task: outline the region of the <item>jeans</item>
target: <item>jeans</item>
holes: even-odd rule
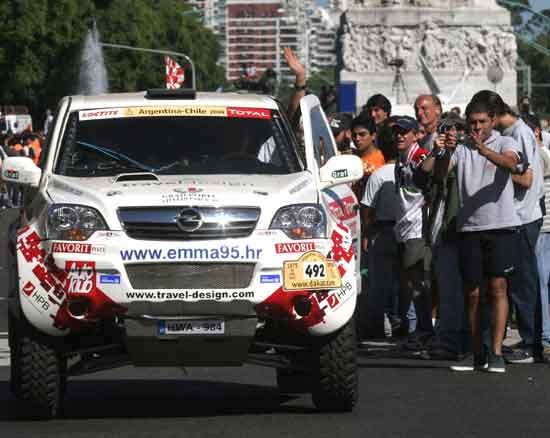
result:
[[[467,321],[461,272],[459,266],[459,256],[457,246],[455,242],[448,242],[444,241],[433,249],[433,258],[432,267],[437,288],[439,292],[439,321],[437,333],[441,345],[446,349],[460,354],[469,350],[469,329]]]
[[[364,323],[362,325],[366,331],[376,334],[384,334],[384,311],[389,297],[397,297],[399,288],[399,262],[397,244],[392,226],[376,226],[369,236],[369,249],[367,257],[368,269],[368,282],[367,293],[365,299]]]
[[[537,262],[535,251],[536,244],[540,233],[541,220],[537,220],[528,224],[524,224],[520,228],[519,249],[518,247],[516,270],[511,279],[511,286],[509,292],[509,297],[516,310],[519,334],[526,349],[531,350],[535,347],[536,341],[540,334],[536,333],[535,324],[536,326],[537,304],[540,298]]]
[[[541,304],[542,326],[542,342],[544,346],[550,346],[550,317],[548,308],[550,303],[549,293],[550,271],[550,232],[541,232],[538,239],[536,247],[536,254],[537,258],[540,287]]]

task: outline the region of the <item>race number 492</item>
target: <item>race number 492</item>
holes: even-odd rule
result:
[[[304,264],[304,275],[306,278],[315,279],[326,278],[326,267],[324,263],[320,262],[312,262]]]

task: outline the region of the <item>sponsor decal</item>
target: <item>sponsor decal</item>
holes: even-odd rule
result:
[[[267,109],[253,108],[231,107],[227,107],[227,116],[233,118],[243,118],[266,119],[271,119],[271,110]]]
[[[194,202],[197,201],[216,202],[218,197],[214,194],[208,193],[195,192],[191,192],[187,191],[183,192],[177,191],[180,189],[174,189],[175,193],[170,193],[162,195],[161,201],[164,203],[187,202],[192,201]]]
[[[260,283],[280,283],[280,275],[278,274],[262,274],[264,275],[260,275]]]
[[[106,193],[106,196],[111,197],[111,196],[122,195],[123,193],[122,191],[116,190],[111,190]]]
[[[334,309],[351,297],[352,286],[350,282],[346,282],[344,285],[335,292],[331,293],[327,298],[327,303],[330,308]]]
[[[227,117],[227,112],[225,107],[205,106],[166,106],[164,107],[156,106],[154,107],[129,107],[124,109],[124,117],[176,117],[191,116],[195,117],[199,116],[210,117]]]
[[[67,275],[64,286],[67,293],[84,294],[88,294],[96,287],[95,278],[95,262],[83,261],[66,261],[65,268]]]
[[[19,178],[19,173],[17,170],[13,169],[6,169],[4,172],[4,176],[11,179],[18,180]]]
[[[290,195],[298,192],[307,186],[309,182],[309,180],[304,180],[300,182],[295,186],[293,187],[289,190]]]
[[[120,275],[116,274],[109,274],[111,275],[105,274],[101,274],[100,277],[100,283],[105,284],[120,284],[121,280]]]
[[[354,197],[350,195],[346,197],[335,200],[329,203],[328,204],[329,209],[334,216],[338,219],[342,221],[352,219],[356,217],[357,213],[355,209],[356,201]]]
[[[283,290],[333,289],[341,287],[341,275],[335,262],[327,259],[323,254],[317,251],[309,251],[303,255],[296,261],[285,261],[283,264]]]
[[[123,232],[113,231],[97,231],[94,233],[94,237],[100,238],[108,240],[111,239],[115,239],[119,238],[123,236]]]
[[[75,195],[80,196],[82,195],[82,191],[70,185],[60,181],[56,179],[54,179],[52,183],[52,186],[57,189],[65,191]]]
[[[198,247],[192,248],[187,247],[173,248],[152,248],[120,250],[120,255],[123,261],[165,260],[173,261],[174,260],[258,260],[263,250],[247,246],[241,246],[235,245],[233,246],[221,245],[220,247],[208,248],[202,248]]]
[[[27,281],[27,282],[23,287],[23,293],[28,296],[29,296],[36,290],[36,286],[29,281]]]
[[[38,290],[35,290],[32,295],[31,298],[31,302],[37,310],[42,311],[48,311],[50,307],[50,303],[47,297],[47,296],[42,295]]]
[[[174,192],[181,193],[201,193],[205,190],[204,189],[195,187],[189,187],[187,188],[178,188],[174,189]]]
[[[105,254],[106,250],[104,245],[94,245],[86,243],[70,242],[54,242],[52,246],[52,253],[69,253],[92,254]]]
[[[254,291],[212,290],[184,290],[182,291],[130,291],[125,293],[127,299],[131,301],[133,300],[140,301],[144,300],[149,301],[190,300],[188,301],[205,300],[226,301],[236,299],[247,299],[254,298],[255,294]]]
[[[338,170],[334,170],[332,173],[332,177],[335,178],[343,178],[348,176],[348,170],[346,169],[340,169]]]
[[[255,234],[259,236],[264,236],[271,237],[280,236],[283,232],[279,230],[257,230],[256,229]]]
[[[284,253],[302,253],[316,249],[315,248],[315,242],[292,242],[290,243],[275,243],[275,250],[277,254]]]
[[[120,117],[121,113],[121,108],[113,108],[111,109],[107,109],[87,110],[79,111],[79,120],[84,121],[82,120],[104,119],[111,118]]]

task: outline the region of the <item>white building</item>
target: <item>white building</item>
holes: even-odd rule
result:
[[[339,26],[340,12],[336,10],[330,10],[326,8],[316,7],[309,19],[310,23],[309,42],[309,72],[316,72],[336,66],[336,49],[337,31]]]

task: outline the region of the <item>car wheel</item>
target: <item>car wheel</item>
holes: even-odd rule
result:
[[[311,376],[309,373],[302,371],[298,371],[278,368],[276,371],[277,383],[280,392],[289,394],[298,393],[307,393],[311,392]]]
[[[327,338],[320,346],[318,356],[318,367],[316,371],[312,394],[314,404],[320,410],[338,412],[351,411],[357,402],[358,394],[358,377],[356,336],[353,318],[346,325],[335,334]]]
[[[65,361],[55,347],[47,344],[41,336],[29,330],[22,330],[21,327],[16,327],[13,340],[11,367],[12,371],[11,376],[12,380],[11,385],[12,390],[18,402],[18,410],[23,417],[47,419],[60,415],[66,378]]]

